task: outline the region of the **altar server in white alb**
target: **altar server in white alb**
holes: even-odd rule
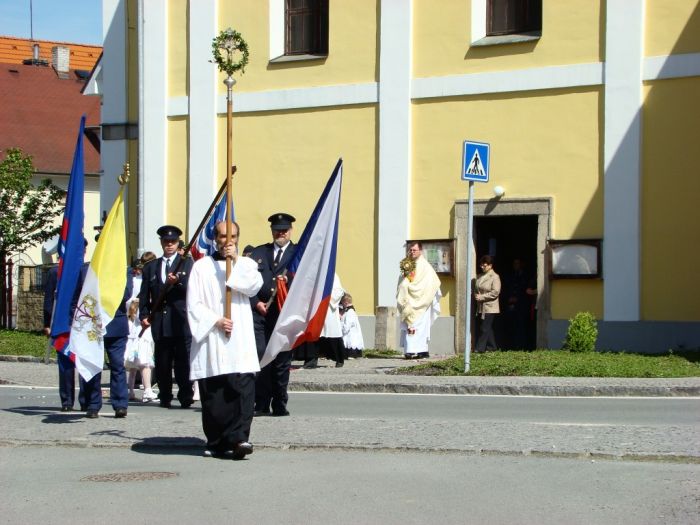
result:
[[[252,259],[237,256],[239,225],[234,222],[232,226],[232,243],[226,244],[226,222],[216,224],[216,243],[218,251],[215,255],[202,258],[193,264],[187,288],[187,313],[192,336],[190,355],[190,379],[198,381],[201,396],[203,429],[207,439],[206,457],[219,457],[240,459],[254,451],[249,440],[250,431],[254,411],[255,373],[260,371],[257,353],[249,297],[256,295],[263,283],[257,265]],[[231,319],[224,317],[224,302],[226,286],[232,290]],[[233,257],[231,276],[226,280],[226,256]]]
[[[404,354],[407,359],[429,357],[429,346],[431,326],[440,314],[440,281],[434,269],[422,255],[422,244],[418,242],[411,242],[408,247],[408,256],[401,263],[402,274],[399,280],[397,291],[397,307],[401,322],[401,345],[404,350]]]

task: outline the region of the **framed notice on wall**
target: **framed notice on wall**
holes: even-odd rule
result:
[[[552,240],[548,241],[550,262],[550,278],[557,279],[591,279],[600,278],[602,274],[601,263],[601,239],[586,239],[584,240]]]
[[[422,245],[422,252],[423,256],[431,265],[438,274],[449,275],[454,275],[454,239],[433,239],[425,240],[416,239],[407,241],[407,247],[413,242],[420,242]]]

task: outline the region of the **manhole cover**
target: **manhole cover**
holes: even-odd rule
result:
[[[92,475],[81,478],[81,481],[106,482],[121,482],[144,481],[172,478],[178,476],[178,474],[174,472],[126,472],[122,473],[112,473]]]

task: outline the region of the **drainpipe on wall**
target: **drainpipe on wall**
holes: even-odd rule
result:
[[[144,70],[143,66],[144,62],[143,36],[144,26],[144,0],[138,0],[137,31],[138,61],[138,147],[137,155],[138,173],[137,181],[138,183],[137,208],[138,246],[137,255],[140,257],[145,250],[145,237],[144,190],[144,159],[143,152],[145,135],[144,130]]]

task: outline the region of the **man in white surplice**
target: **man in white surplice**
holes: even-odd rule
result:
[[[190,379],[198,380],[202,407],[202,422],[207,441],[206,457],[219,456],[240,459],[253,451],[249,437],[254,411],[255,373],[260,371],[258,360],[249,298],[258,292],[263,282],[256,263],[252,259],[238,256],[237,251],[239,228],[237,222],[232,224],[232,242],[226,245],[226,224],[221,222],[216,225],[216,242],[218,251],[215,255],[198,260],[192,267],[187,290],[187,313],[192,336],[190,355]],[[225,287],[232,289],[231,320],[224,317]],[[230,278],[225,280],[226,256],[233,258]]]
[[[415,263],[415,269],[409,275],[401,276],[397,289],[397,308],[401,321],[401,345],[404,350],[404,354],[407,359],[429,357],[429,346],[431,326],[440,314],[440,281],[434,269],[422,255],[422,244],[418,242],[411,242],[408,247],[408,255]]]

